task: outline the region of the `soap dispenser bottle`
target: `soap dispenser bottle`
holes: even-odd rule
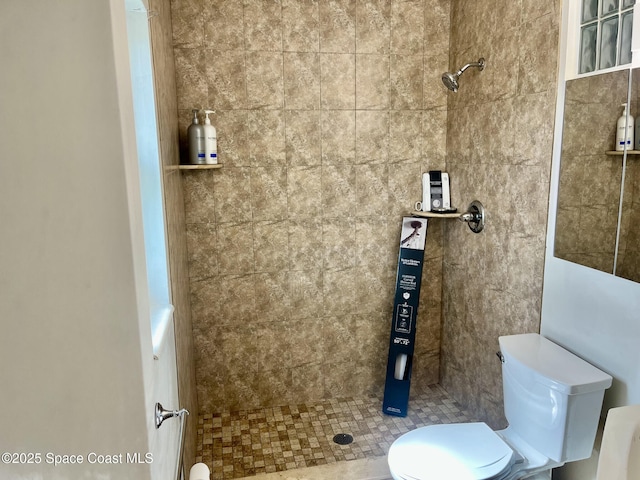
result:
[[[197,109],[192,109],[193,117],[192,122],[187,131],[188,139],[189,154],[188,163],[197,165],[206,163],[205,150],[205,136],[204,127],[199,122]]]
[[[204,147],[205,152],[206,164],[218,164],[217,153],[217,136],[215,127],[211,123],[209,116],[210,114],[216,113],[211,110],[205,110],[205,121],[204,125],[205,149]]]
[[[621,106],[623,107],[623,113],[619,118],[617,123],[616,144],[616,151],[630,150],[634,148],[635,144],[634,139],[634,118],[631,116],[627,116],[627,103],[623,103]]]

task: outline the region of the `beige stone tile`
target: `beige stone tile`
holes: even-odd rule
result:
[[[281,52],[250,51],[245,54],[246,72],[247,105],[249,109],[281,109],[284,104],[283,71],[283,57]]]
[[[356,164],[377,163],[384,163],[388,162],[389,154],[389,111],[365,111],[358,110],[356,113]]]
[[[388,182],[389,176],[389,166],[385,164],[366,164],[356,166],[356,201],[359,214],[364,215],[387,215],[389,210],[389,186]]]
[[[552,21],[551,15],[545,15],[523,25],[520,34],[518,58],[520,67],[518,73],[518,90],[520,94],[546,91],[554,88],[557,69],[557,55],[548,54],[557,46],[558,28]]]
[[[320,108],[320,58],[318,53],[308,53],[288,52],[284,54],[284,71],[285,109],[293,109],[312,110]]]
[[[344,355],[342,354],[338,357],[333,359],[333,361],[323,364],[323,372],[325,380],[325,397],[344,397],[353,395],[359,390],[360,380],[353,367],[353,362],[344,361]]]
[[[391,65],[390,70],[391,74],[390,79],[390,108],[397,110],[421,110],[423,103],[423,83],[424,72],[422,55],[391,55],[390,60]]]
[[[203,18],[201,14],[203,7],[203,0],[175,0],[171,2],[171,10],[172,24],[171,26],[174,46],[178,46],[186,48],[193,48],[202,46],[203,40]]]
[[[204,49],[204,56],[206,67],[206,77],[208,97],[207,108],[226,110],[247,108],[247,90],[245,80],[246,76],[245,55],[243,51],[225,51],[209,49]]]
[[[254,270],[254,250],[253,231],[251,223],[247,222],[243,223],[227,223],[219,224],[217,228],[218,250],[218,264],[219,272],[224,275],[247,273],[252,273]]]
[[[289,271],[309,270],[313,271],[322,269],[323,265],[322,230],[322,221],[319,217],[310,216],[304,218],[289,220]]]
[[[252,220],[251,183],[251,169],[246,167],[225,167],[219,171],[215,171],[213,178],[215,188],[214,192],[215,204],[215,217],[216,221],[221,223],[230,222],[242,222]],[[192,176],[200,174],[205,173],[195,171]],[[199,195],[194,198],[194,203],[198,201]]]
[[[356,208],[356,172],[354,166],[344,166],[328,165],[322,167],[322,205],[324,217],[347,217],[352,215]]]
[[[389,204],[389,214],[397,218],[408,214],[414,210],[415,203],[422,200],[422,176],[423,170],[421,162],[405,162],[401,163],[393,163],[389,164],[388,196]]]
[[[450,13],[451,6],[457,3],[446,0],[425,0],[424,7],[424,54],[431,54],[443,52],[448,52],[451,26]]]
[[[204,21],[204,45],[217,50],[242,50],[244,47],[243,10],[243,3],[236,0],[217,0],[215,1],[204,1],[203,7],[204,11],[202,17]]]
[[[284,221],[271,222],[270,220],[265,222],[254,222],[253,227],[253,248],[255,267],[255,272],[276,272],[287,269],[288,265],[288,222]]]
[[[289,110],[285,112],[285,138],[286,144],[285,148],[287,164],[291,166],[311,166],[320,165],[322,161],[321,124],[321,112],[316,111],[294,110]]]
[[[228,385],[232,385],[243,377],[251,377],[250,373],[259,371],[260,366],[259,357],[261,355],[259,342],[255,341],[251,342],[245,342],[242,335],[250,335],[250,338],[257,339],[260,331],[258,325],[246,324],[234,324],[226,325],[224,329],[219,330],[223,358],[225,359],[226,381]]]
[[[520,158],[529,164],[540,165],[548,165],[548,154],[552,149],[553,143],[554,105],[553,98],[556,94],[544,92],[543,93],[527,95],[522,97],[519,103],[518,114],[516,118],[515,150]],[[530,125],[538,125],[538,128],[532,129]]]
[[[215,212],[216,205],[214,193],[214,175],[211,175],[212,171],[208,172],[186,171],[183,175],[183,182],[185,210],[186,223],[212,223],[216,221]]]
[[[255,275],[254,284],[254,290],[256,313],[257,321],[277,321],[282,322],[286,320],[288,315],[290,302],[287,294],[289,289],[289,277],[287,271],[281,271],[270,273],[260,273]]]
[[[368,109],[385,110],[389,108],[390,104],[390,86],[389,55],[365,54],[358,54],[356,57],[356,109]]]
[[[334,317],[326,317],[323,322],[322,327],[321,334],[323,350],[323,357],[326,363],[333,363],[344,359],[344,353],[348,346],[356,344],[356,323],[357,315],[341,315]]]
[[[249,159],[252,166],[273,166],[286,164],[285,144],[285,116],[283,110],[254,110],[247,113],[247,139]]]
[[[251,203],[253,216],[253,220],[281,220],[287,217],[287,179],[286,168],[282,167],[253,167],[251,173]]]
[[[191,282],[191,305],[194,325],[201,325],[213,322],[217,325],[225,325],[232,322],[251,323],[255,317],[255,309],[252,295],[248,298],[245,293],[253,291],[253,275],[224,275],[197,282]]]
[[[310,216],[318,216],[322,214],[322,168],[319,166],[315,166],[305,167],[289,167],[287,174],[287,200],[288,214],[290,218],[302,218]]]
[[[419,111],[408,111],[394,111],[390,112],[389,133],[389,162],[397,163],[400,162],[419,162],[422,158],[423,143],[438,143],[438,131],[425,132],[425,139],[423,139],[423,114]],[[445,128],[443,124],[440,128],[442,141],[446,138],[444,134]]]
[[[325,317],[339,317],[355,313],[358,311],[360,299],[355,296],[357,291],[356,286],[356,275],[357,273],[355,268],[350,268],[341,270],[325,270],[323,278],[323,311]]]
[[[265,398],[269,404],[284,403],[289,403],[295,400],[295,396],[292,390],[292,369],[286,368],[287,362],[280,362],[275,364],[280,366],[270,370],[263,370],[258,381],[258,391],[260,398]],[[274,353],[282,353],[281,349],[275,352],[271,351]],[[266,365],[271,365],[275,362],[271,361]]]
[[[218,274],[217,257],[217,241],[215,224],[186,224],[186,233],[189,262],[189,267],[188,275],[191,280],[198,280],[212,277]]]
[[[440,79],[443,72],[450,71],[448,56],[446,52],[437,52],[433,53],[425,54],[424,61],[423,99],[423,109],[430,109],[443,108],[447,106],[447,100],[449,97],[449,92]],[[450,68],[461,68],[459,66]]]
[[[364,262],[356,268],[356,276],[355,289],[358,293],[359,302],[358,313],[366,314],[383,313],[387,312],[390,318],[392,309],[395,286],[395,271],[391,268],[385,265],[380,265],[374,251],[369,253],[367,259],[369,261]]]
[[[320,0],[311,0],[302,2],[297,0],[282,0],[283,47],[284,51],[304,52],[318,52],[320,43],[320,19],[319,8]]]
[[[487,127],[489,143],[489,151],[493,159],[504,163],[506,158],[512,158],[514,154],[514,140],[509,134],[507,130],[514,132],[511,126],[516,125],[518,115],[520,109],[519,104],[519,100],[512,98],[509,98],[492,103],[489,108],[490,115]]]
[[[289,282],[290,312],[289,318],[294,319],[293,327],[289,329],[291,336],[292,361],[294,366],[309,362],[318,362],[322,360],[319,348],[316,344],[320,337],[318,329],[318,318],[323,306],[323,299],[322,286],[323,274],[321,265],[314,270],[289,270]],[[297,323],[307,318],[304,324],[308,326],[304,328]],[[304,265],[298,264],[298,266],[314,266],[308,263]],[[304,341],[305,337],[309,341]]]
[[[355,259],[356,265],[361,265],[376,264],[381,266],[385,266],[394,271],[395,271],[397,256],[397,247],[395,244],[398,240],[395,235],[395,229],[389,227],[390,220],[386,217],[378,216],[362,216],[357,218],[356,223],[356,246]]]
[[[518,89],[519,76],[514,75],[514,65],[520,65],[521,60],[516,48],[499,48],[500,45],[514,45],[519,44],[520,28],[514,27],[504,31],[500,31],[497,35],[495,44],[486,56],[486,67],[477,77],[477,89],[482,89],[484,96],[488,100],[511,99],[517,95]]]
[[[409,54],[423,54],[425,23],[425,9],[423,0],[392,0],[391,5],[391,26],[390,30],[391,38],[390,50],[392,53]],[[434,13],[430,11],[430,15]]]
[[[225,395],[226,393],[225,403],[233,410],[257,408],[259,405],[259,400],[260,384],[262,375],[260,372],[249,370],[243,371],[235,371],[230,373],[225,385]]]
[[[347,53],[355,53],[356,28],[356,0],[319,0],[320,52]]]
[[[355,55],[351,54],[321,53],[320,58],[321,80],[321,108],[330,110],[333,109],[351,109],[355,108]]]
[[[219,367],[222,362],[222,357],[221,352],[214,348],[211,348],[211,336],[209,334],[196,337],[195,346],[198,356],[196,367],[196,379],[198,406],[204,411],[215,411],[225,404],[226,399],[224,385],[224,378],[223,369]]]
[[[234,167],[251,166],[251,161],[249,155],[248,133],[247,129],[248,121],[248,112],[245,110],[217,110],[213,117],[212,123],[216,127],[218,154],[219,161],[226,167]]]
[[[263,51],[282,52],[282,4],[281,0],[274,0],[266,2],[261,0],[244,0],[244,27],[245,49],[255,51]]]
[[[315,382],[309,382],[309,378],[321,379],[323,372],[322,364],[310,362],[305,362],[305,363],[292,369],[292,391],[297,398],[322,398],[325,394],[323,382],[319,381]]]
[[[355,225],[352,219],[344,218],[326,218],[323,223],[322,235],[323,251],[323,267],[325,271],[330,270],[338,270],[355,267],[356,262],[355,254],[356,252],[356,230]]]
[[[359,53],[389,53],[390,49],[391,7],[391,0],[357,0],[356,31],[356,51]]]
[[[207,104],[208,94],[205,69],[205,58],[204,53],[201,49],[183,48],[174,48],[174,54],[176,69],[176,83],[178,103],[178,108],[186,110],[197,109],[203,108]]]
[[[352,110],[330,110],[321,112],[322,158],[322,165],[348,165],[355,163],[356,151],[356,113]]]

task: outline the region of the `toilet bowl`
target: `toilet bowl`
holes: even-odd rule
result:
[[[593,446],[605,389],[611,385],[613,378],[538,334],[524,334],[500,337],[505,415],[510,425],[504,430],[494,431],[484,423],[448,424],[422,427],[402,435],[391,445],[388,455],[389,469],[394,480],[514,480],[524,478],[550,478],[551,469],[572,461],[589,457]]]

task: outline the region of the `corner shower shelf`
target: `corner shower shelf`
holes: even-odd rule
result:
[[[458,218],[463,214],[459,212],[445,213],[437,213],[421,211],[416,211],[414,210],[411,215],[415,216],[433,218]]]
[[[197,165],[185,164],[181,164],[177,167],[181,170],[198,170],[217,169],[222,168],[222,164],[207,164]]]
[[[473,233],[480,233],[484,228],[486,219],[484,207],[481,202],[474,200],[467,208],[466,212],[438,213],[413,210],[413,216],[432,218],[456,218],[463,222],[466,222]]]
[[[622,151],[606,151],[605,154],[609,156],[621,156],[625,153]],[[640,155],[640,150],[627,150],[626,154],[631,155]]]

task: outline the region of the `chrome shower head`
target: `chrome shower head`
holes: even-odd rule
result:
[[[458,80],[460,76],[467,68],[472,67],[477,67],[481,72],[485,66],[485,62],[484,58],[480,58],[478,62],[474,62],[467,64],[460,69],[457,73],[453,73],[447,72],[443,73],[442,78],[443,83],[447,88],[455,93],[459,87]]]

